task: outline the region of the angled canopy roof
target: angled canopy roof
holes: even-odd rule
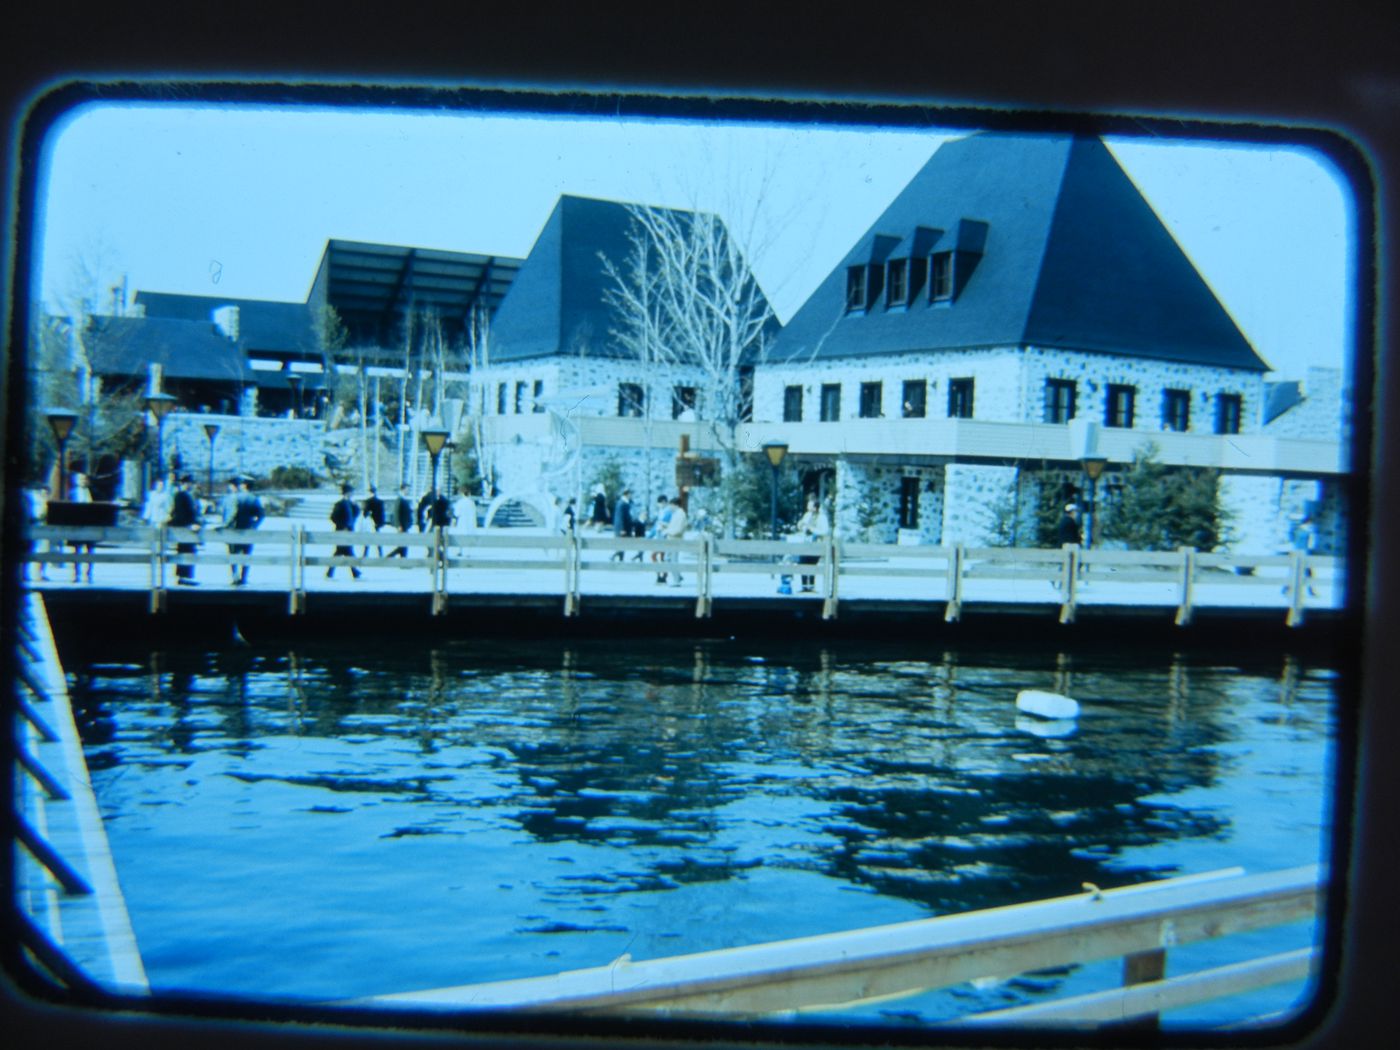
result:
[[[333,306],[354,338],[365,338],[382,343],[394,341],[404,315],[411,311],[432,311],[450,328],[460,328],[471,310],[478,306],[493,314],[510,287],[522,261],[509,257],[357,242],[333,239],[328,241],[308,302]]]
[[[497,362],[563,353],[596,356],[626,356],[611,334],[619,325],[606,296],[612,281],[604,270],[604,256],[621,270],[630,250],[631,206],[619,202],[562,195],[531,250],[492,324],[491,360]],[[693,213],[656,209],[685,219]],[[770,323],[770,337],[778,328],[775,318]]]
[[[942,146],[792,318],[774,346],[776,361],[988,346],[1034,346],[1090,351],[1259,371],[1268,369],[1109,151],[1098,138],[1063,134],[980,133]],[[931,302],[927,280],[914,289],[907,305],[888,305],[883,294],[863,310],[847,311],[848,268],[901,258],[925,260],[949,252],[955,272],[952,301]],[[922,264],[911,261],[911,284]]]

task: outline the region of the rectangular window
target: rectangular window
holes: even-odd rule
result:
[[[931,301],[947,301],[952,299],[952,256],[950,252],[941,252],[932,256],[931,262],[930,297]]]
[[[841,388],[839,384],[823,384],[821,388],[820,419],[824,422],[839,421],[840,417]]]
[[[784,388],[783,422],[801,422],[803,414],[803,387],[799,385],[789,385]]]
[[[957,378],[949,381],[948,396],[948,417],[953,418],[973,418],[974,380],[971,378]]]
[[[673,390],[672,411],[672,419],[679,419],[684,415],[688,418],[694,418],[696,403],[696,388],[687,386],[675,386]]]
[[[1073,380],[1047,379],[1045,389],[1045,405],[1044,420],[1048,423],[1066,423],[1076,416],[1076,384]]]
[[[1216,434],[1236,434],[1240,433],[1242,410],[1242,396],[1237,394],[1221,394],[1217,395],[1216,428]]]
[[[542,402],[544,385],[542,380],[536,380],[533,382],[532,405],[532,411],[535,413],[543,413],[546,409]]]
[[[922,418],[926,417],[927,380],[904,380],[902,392],[902,413],[905,418]]]
[[[860,386],[860,393],[859,414],[861,418],[879,418],[882,414],[882,382],[863,382]]]
[[[507,413],[508,393],[508,384],[504,382],[498,383],[497,396],[497,415],[503,415]]]
[[[916,477],[906,476],[900,479],[898,520],[900,529],[917,529],[919,520],[919,504],[920,478]]]
[[[893,306],[906,305],[908,300],[908,261],[904,259],[892,259],[888,265],[887,293],[886,300],[887,306]]]
[[[1162,419],[1164,428],[1171,431],[1184,432],[1189,429],[1190,407],[1190,391],[1168,388],[1164,393]]]
[[[1105,406],[1105,426],[1110,427],[1131,429],[1134,424],[1135,387],[1128,385],[1108,384]]]
[[[514,410],[516,414],[523,414],[525,411],[525,401],[528,388],[528,384],[524,381],[517,381],[515,385],[515,389]]]
[[[629,417],[638,418],[643,415],[644,403],[644,394],[641,384],[635,383],[619,383],[618,413],[619,417]]]
[[[867,299],[867,275],[865,265],[849,267],[847,273],[847,284],[846,307],[848,312],[862,310],[866,307]]]

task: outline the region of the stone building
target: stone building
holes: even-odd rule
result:
[[[757,439],[785,441],[808,487],[831,496],[840,533],[878,541],[1033,544],[1035,510],[1044,492],[1072,494],[1084,487],[1081,459],[1088,450],[1108,458],[1099,500],[1109,514],[1120,468],[1151,443],[1163,464],[1223,469],[1222,497],[1235,518],[1238,549],[1278,549],[1286,546],[1290,505],[1305,488],[1314,512],[1337,518],[1340,447],[1338,396],[1322,398],[1311,427],[1297,429],[1298,407],[1264,382],[1268,369],[1101,140],[1079,135],[981,133],[943,144],[785,326],[753,383]],[[1270,394],[1277,416],[1265,416]]]
[[[545,509],[571,497],[580,497],[605,472],[631,488],[638,507],[662,493],[676,493],[676,453],[683,439],[692,450],[714,456],[719,452],[713,428],[706,423],[707,373],[698,363],[644,350],[623,335],[628,323],[609,292],[617,286],[607,270],[608,261],[623,274],[637,234],[629,204],[563,195],[549,217],[494,318],[487,347],[473,369],[465,424],[480,427],[476,437],[496,493]],[[684,224],[692,220],[689,212],[653,209]],[[764,301],[765,335],[774,335],[778,327]],[[735,381],[746,387],[751,369],[746,365],[735,374]]]

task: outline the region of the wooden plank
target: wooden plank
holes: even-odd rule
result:
[[[1310,947],[1210,969],[1149,983],[968,1016],[947,1022],[959,1026],[991,1027],[1011,1025],[1059,1023],[1069,1025],[1097,1024],[1151,1017],[1167,1011],[1310,977],[1317,963],[1317,951]]]
[[[644,1009],[690,1013],[755,1014],[833,1005],[955,984],[973,979],[1114,957],[1281,924],[1313,915],[1317,911],[1320,869],[1314,865],[1261,875],[1167,881],[1147,887],[1099,892],[893,925],[640,962],[620,961],[610,966],[565,972],[547,977],[473,985],[377,997],[362,1002],[384,1005],[601,1012]]]

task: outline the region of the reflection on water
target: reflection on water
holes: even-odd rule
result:
[[[604,965],[627,951],[639,959],[977,909],[1232,865],[1265,871],[1324,859],[1335,681],[1331,670],[1286,657],[1256,667],[1172,654],[913,652],[908,645],[831,647],[720,642],[511,643],[494,640],[417,649],[410,644],[92,654],[74,665],[73,692],[122,882],[154,987],[332,999]],[[1087,967],[987,990],[962,989],[871,1015],[917,1021],[1072,986],[1094,971]],[[1080,700],[1082,718],[1061,730],[1015,711],[1019,688],[1053,689]]]

